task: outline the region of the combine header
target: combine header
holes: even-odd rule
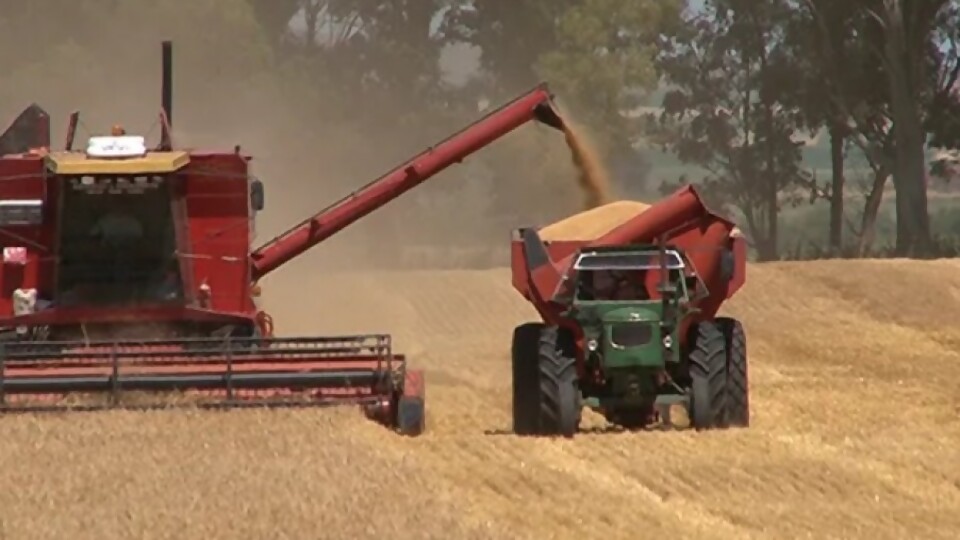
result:
[[[33,105],[0,137],[0,239],[3,250],[0,286],[0,404],[3,411],[156,407],[182,403],[203,407],[296,406],[356,403],[371,417],[406,434],[417,435],[424,429],[424,381],[422,372],[408,368],[406,358],[392,349],[390,335],[275,338],[271,318],[258,307],[259,279],[378,208],[531,119],[562,129],[547,89],[541,85],[256,249],[250,247],[253,219],[264,207],[264,185],[249,175],[248,157],[239,150],[207,153],[174,148],[170,126],[172,96],[171,45],[163,43],[162,135],[157,148],[148,148],[143,137],[128,134],[116,125],[109,136],[91,136],[84,151],[72,150],[79,114],[71,115],[64,151],[50,150],[48,115]],[[156,393],[175,394],[157,401]]]
[[[693,187],[686,187],[593,241],[542,241],[535,228],[517,230],[512,245],[513,285],[540,313],[543,321],[517,326],[513,339],[513,429],[519,434],[571,436],[577,431],[584,405],[604,415],[608,421],[631,429],[659,422],[664,427],[720,428],[749,425],[749,414],[745,333],[739,320],[716,316],[722,303],[736,293],[745,282],[746,246],[732,223],[708,210]]]

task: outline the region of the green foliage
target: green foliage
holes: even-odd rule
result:
[[[934,93],[931,98],[929,110],[932,112],[926,116],[926,128],[931,133],[930,146],[934,148],[949,149],[960,149],[960,3],[953,2],[948,4],[939,13],[934,27],[932,45],[929,49],[929,56],[937,80]],[[950,165],[938,160],[932,165],[941,166]]]
[[[518,92],[539,82],[535,68],[541,57],[558,46],[557,23],[562,14],[580,2],[579,0],[478,0],[454,2],[441,24],[441,33],[448,42],[465,42],[480,49],[481,66],[486,74],[486,85],[498,97]]]
[[[681,17],[684,0],[165,0],[149,3],[113,0],[0,0],[0,121],[11,117],[32,101],[51,112],[58,138],[68,112],[81,109],[81,137],[117,122],[157,135],[159,40],[175,40],[175,135],[185,144],[244,145],[255,155],[259,174],[290,195],[287,212],[268,215],[265,230],[289,225],[289,214],[304,214],[356,187],[486,112],[477,102],[495,106],[546,79],[573,120],[585,126],[627,195],[649,195],[643,179],[652,160],[656,176],[702,183],[711,199],[730,208],[768,259],[824,239],[828,212],[822,200],[810,207],[806,195],[816,187],[820,199],[830,190],[814,184],[805,170],[814,151],[799,144],[802,137],[825,128],[849,127],[842,136],[853,145],[844,170],[851,171],[854,153],[868,158],[868,165],[893,172],[896,158],[888,44],[891,33],[881,0],[706,0],[706,9]],[[568,151],[554,130],[527,126],[471,158],[469,166],[449,168],[449,180],[428,185],[360,224],[402,235],[458,241],[502,242],[505,228],[549,221],[580,208]],[[944,0],[903,1],[907,53],[917,60],[906,73],[930,147],[960,148],[960,96],[954,91],[960,71],[960,4]],[[445,83],[439,62],[453,44],[471,44],[480,54],[481,72],[461,87]],[[901,221],[887,194],[877,219],[877,246],[892,243]],[[949,237],[960,218],[938,201],[929,203],[932,234]],[[848,186],[844,227],[861,219],[864,208]],[[662,104],[664,115],[650,123],[627,113],[646,103]],[[821,156],[814,166],[822,178],[831,161]],[[638,151],[639,143],[660,147],[667,155]],[[470,226],[444,229],[454,214]],[[703,179],[680,174],[694,169]],[[856,231],[845,242],[857,244]]]
[[[612,153],[626,153],[639,134],[638,128],[625,118],[621,112],[640,106],[643,97],[656,88],[658,76],[653,60],[656,55],[656,42],[661,32],[678,26],[681,3],[674,0],[584,0],[561,13],[556,30],[556,48],[541,55],[536,65],[541,78],[549,81],[565,103],[573,104],[578,120],[598,131],[598,145]]]
[[[639,126],[624,112],[637,106],[656,88],[658,77],[653,61],[657,37],[662,31],[678,24],[683,0],[485,0],[456,2],[441,27],[447,42],[466,42],[480,49],[484,92],[495,99],[502,99],[522,91],[542,80],[549,82],[563,108],[591,133],[595,145],[604,155],[616,175],[633,184],[642,182],[645,167],[634,146],[640,133]]]
[[[801,143],[795,136],[804,119],[791,93],[795,87],[791,78],[794,60],[783,40],[783,26],[788,10],[785,3],[775,0],[752,2],[722,0],[707,2],[704,12],[690,17],[671,39],[665,42],[658,63],[671,89],[663,98],[663,109],[658,119],[649,118],[649,133],[660,145],[686,163],[695,164],[709,172],[701,182],[706,195],[718,206],[733,206],[743,214],[748,231],[765,259],[775,258],[777,251],[777,215],[783,203],[796,205],[801,202],[793,188],[804,185],[808,178],[801,169]]]

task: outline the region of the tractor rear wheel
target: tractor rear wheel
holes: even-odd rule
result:
[[[745,333],[741,322],[733,318],[719,317],[717,322],[726,339],[727,355],[727,418],[731,426],[748,427],[750,420],[747,350]]]
[[[533,435],[537,433],[539,426],[540,404],[540,386],[538,360],[540,337],[545,325],[541,323],[530,322],[521,325],[514,328],[512,347],[512,383],[513,431],[518,435]]]
[[[582,407],[579,397],[577,382],[576,361],[563,346],[559,327],[551,326],[542,330],[539,341],[539,381],[540,419],[539,432],[543,435],[560,435],[571,438],[579,427]]]
[[[725,337],[719,326],[712,321],[703,321],[691,329],[690,350],[688,355],[691,384],[691,418],[693,426],[697,429],[712,429],[727,427],[727,350]]]

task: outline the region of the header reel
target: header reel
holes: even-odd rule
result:
[[[389,335],[361,335],[340,337],[282,338],[254,338],[94,341],[84,344],[64,342],[8,342],[0,344],[0,412],[88,411],[108,409],[229,408],[258,407],[307,407],[352,404],[361,405],[367,416],[406,435],[419,435],[424,429],[424,402],[422,372],[407,370],[405,357],[393,354]]]

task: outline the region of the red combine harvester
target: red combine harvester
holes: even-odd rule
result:
[[[163,42],[162,136],[157,148],[148,150],[143,137],[127,135],[118,125],[108,137],[91,137],[85,152],[72,149],[78,114],[71,115],[65,151],[51,151],[48,116],[38,106],[30,106],[0,138],[0,240],[3,250],[0,286],[0,406],[4,411],[167,407],[177,400],[133,400],[139,394],[178,392],[192,396],[187,402],[199,407],[282,406],[357,403],[373,418],[410,435],[424,430],[424,379],[421,371],[408,369],[405,357],[392,351],[389,335],[275,338],[271,318],[257,306],[258,280],[347,226],[530,120],[563,129],[543,84],[257,248],[251,249],[252,221],[264,205],[263,184],[249,175],[249,158],[239,151],[207,152],[174,149],[171,139],[172,65],[171,43]],[[68,399],[75,394],[94,394],[87,400]]]
[[[686,187],[593,241],[543,241],[535,228],[517,230],[512,246],[513,286],[536,307],[543,321],[517,326],[513,339],[513,427],[518,434],[571,436],[577,431],[584,405],[604,415],[608,421],[630,429],[659,422],[666,427],[720,428],[749,425],[746,342],[742,324],[733,318],[716,316],[723,302],[734,295],[745,283],[746,245],[733,223],[707,209],[693,187]]]

